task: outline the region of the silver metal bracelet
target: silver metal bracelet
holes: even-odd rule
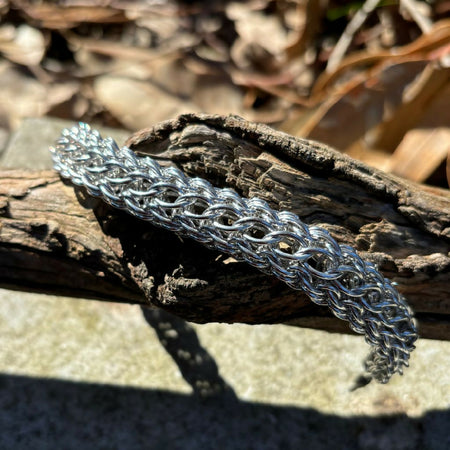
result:
[[[138,157],[127,147],[119,148],[112,138],[104,139],[87,124],[81,124],[62,131],[62,135],[51,151],[55,169],[63,176],[77,185],[84,186],[90,194],[143,220],[191,238],[213,249],[225,252],[238,260],[246,262],[265,273],[274,275],[294,289],[303,290],[315,304],[328,306],[336,317],[348,321],[352,330],[363,335],[372,348],[365,365],[368,375],[381,383],[386,383],[394,373],[402,373],[403,366],[407,366],[410,355],[418,336],[410,308],[388,279],[384,278],[372,263],[362,260],[351,246],[338,244],[325,229],[304,224],[295,214],[287,211],[276,212],[266,202],[258,198],[244,199],[231,189],[213,187],[206,179],[190,178],[174,167],[163,168],[151,157]]]

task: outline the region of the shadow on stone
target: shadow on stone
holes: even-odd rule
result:
[[[154,310],[146,308],[142,308],[143,315],[148,324],[153,327],[162,345],[170,355],[178,366],[183,377],[192,388],[195,395],[202,398],[221,397],[231,400],[236,398],[234,391],[223,379],[220,375],[218,367],[213,358],[201,344],[193,327],[189,325],[186,321],[162,310]]]
[[[384,417],[343,417],[323,413],[307,408],[249,402],[238,400],[229,402],[220,397],[210,398],[206,403],[198,397],[166,391],[35,378],[4,374],[0,376],[0,448],[5,449],[109,449],[113,448],[130,449],[304,449],[312,450],[327,449],[407,450],[411,449],[442,450],[450,448],[448,430],[450,411],[433,411],[416,420],[403,415]]]

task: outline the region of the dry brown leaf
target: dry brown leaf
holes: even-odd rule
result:
[[[78,84],[74,82],[69,82],[61,84],[45,85],[26,75],[9,63],[5,61],[0,65],[0,84],[2,87],[2,94],[0,97],[0,122],[4,123],[8,123],[11,129],[16,128],[25,117],[40,117],[47,113],[49,109],[68,100],[78,90]]]
[[[381,67],[368,78],[366,74],[362,73],[344,86],[321,105],[308,121],[297,128],[291,123],[290,129],[282,128],[291,133],[324,142],[340,150],[345,151],[354,146],[358,140],[363,139],[362,147],[373,147],[365,141],[368,132],[382,122],[387,115],[391,116],[403,101],[403,93],[408,85],[422,72],[427,63],[423,61],[405,61],[401,63]]]
[[[447,157],[446,171],[447,181],[447,183],[450,188],[450,150]]]
[[[230,68],[229,71],[233,81],[235,84],[240,85],[254,87],[258,87],[262,89],[266,87],[280,86],[284,86],[289,83],[293,81],[294,75],[288,72],[284,72],[272,74],[263,74],[256,72],[246,72]],[[296,94],[292,93],[293,97]]]
[[[47,87],[48,91],[47,96],[47,104],[46,109],[48,110],[64,103],[69,100],[78,92],[79,92],[80,86],[77,81],[73,80],[62,83],[53,84]]]
[[[82,23],[121,23],[129,21],[123,11],[108,7],[103,7],[94,5],[90,7],[88,6],[60,6],[50,2],[40,3],[22,0],[15,0],[15,7],[20,8],[23,14],[34,22],[38,23],[41,28],[45,28],[59,30],[71,28]]]
[[[297,58],[302,55],[316,35],[321,32],[320,27],[321,22],[326,13],[326,6],[322,0],[310,0],[304,4],[299,2],[297,9],[297,13],[300,17],[300,22],[303,23],[303,27],[298,30],[294,39],[291,40],[286,49],[287,55],[289,59]]]
[[[155,49],[149,48],[142,48],[125,44],[121,42],[114,42],[107,39],[100,40],[92,38],[81,37],[67,30],[64,34],[71,47],[74,52],[74,57],[76,61],[83,70],[77,71],[77,75],[85,77],[106,74],[104,73],[124,74],[141,72],[147,79],[160,66],[165,64],[169,61],[178,60],[185,48],[190,48],[198,42],[198,37],[192,36],[182,39],[183,33],[177,38],[166,44],[163,48],[159,47]]]
[[[97,78],[94,83],[94,91],[98,101],[122,123],[128,128],[132,130],[136,130],[150,126],[152,124],[174,117],[182,113],[199,111],[192,103],[170,94],[151,83],[122,77],[108,75],[104,75]]]
[[[2,126],[0,126],[0,156],[1,156],[3,151],[5,150],[10,137],[10,135],[9,130],[5,128]]]
[[[66,32],[65,35],[74,53],[74,58],[80,68],[73,74],[82,77],[90,77],[107,73],[122,74],[133,71],[135,73],[140,70],[147,79],[151,72],[149,67],[156,63],[160,59],[166,57],[164,53],[156,50],[143,48],[138,48],[126,45],[120,42],[112,42],[108,40],[100,40],[89,38],[82,38],[70,32]]]
[[[8,60],[27,66],[34,66],[40,63],[45,53],[46,41],[42,32],[37,29],[25,24],[15,27],[9,24],[0,26],[0,51]]]
[[[239,88],[226,80],[215,77],[199,76],[190,97],[201,111],[216,114],[224,114],[222,115],[232,114],[243,115],[243,95]]]
[[[196,86],[199,84],[199,79],[202,79],[195,73],[186,69],[185,65],[182,61],[186,60],[178,57],[179,55],[173,54],[164,58],[162,57],[153,63],[149,68],[151,72],[151,79],[153,83],[159,86],[171,94],[177,97],[192,100],[195,93]]]
[[[422,117],[412,130],[408,131],[393,154],[378,151],[367,148],[359,139],[346,153],[382,170],[390,171],[415,181],[423,182],[434,175],[450,151],[450,115],[448,106],[450,102],[450,82],[445,88],[441,88],[431,103],[421,110]],[[411,115],[415,118],[414,108],[410,107]]]
[[[430,104],[436,97],[441,96],[446,86],[450,81],[450,68],[443,67],[437,62],[433,61],[426,66],[419,76],[406,86],[402,93],[401,101],[398,105],[393,107],[390,113],[384,115],[378,126],[374,127],[366,137],[371,146],[389,151],[393,151],[402,139],[406,132],[417,124],[427,111]],[[447,123],[450,123],[450,112],[447,112]],[[450,105],[450,97],[447,106]],[[445,116],[440,117],[445,120]]]
[[[171,39],[175,34],[180,32],[180,17],[175,11],[171,14],[142,14],[142,12],[136,14],[136,25],[146,29],[154,36],[158,36],[158,40],[163,42]],[[133,15],[128,9],[126,12],[127,16],[131,19]]]
[[[98,40],[100,39],[81,37],[71,32],[66,32],[64,35],[75,52],[81,49],[102,55],[114,58],[136,61],[147,61],[158,57],[161,52],[156,50],[145,48],[140,48],[133,46],[124,44],[121,42],[116,42],[106,39]]]
[[[3,123],[8,123],[10,129],[15,129],[25,117],[34,117],[42,115],[45,109],[45,103],[47,91],[45,87],[35,80],[22,74],[17,68],[4,61],[0,66],[0,84],[2,87],[2,94],[0,97],[0,118]]]
[[[392,155],[390,153],[380,150],[368,148],[362,140],[358,140],[351,146],[347,149],[345,153],[351,157],[358,160],[362,161],[367,164],[380,170],[388,171],[390,159]]]
[[[262,72],[270,72],[276,69],[277,65],[284,54],[284,50],[288,37],[288,33],[277,16],[273,14],[269,15],[262,12],[249,9],[245,3],[240,3],[234,2],[229,5],[227,9],[227,16],[234,21],[235,27],[239,36],[234,43],[231,49],[231,57],[237,67],[243,70],[252,70],[257,68]]]
[[[450,83],[447,83],[446,87],[440,90],[438,94],[428,106],[425,111],[421,119],[417,124],[414,129],[408,132],[393,155],[393,159],[385,169],[392,170],[398,173],[402,173],[402,165],[409,167],[410,164],[417,164],[418,170],[410,169],[408,173],[403,173],[403,175],[414,180],[424,181],[431,176],[445,159],[448,153],[450,156],[450,113],[449,109],[450,101]],[[410,159],[415,160],[410,163]],[[401,156],[404,156],[403,162]]]
[[[408,131],[400,144],[393,154],[386,169],[391,172],[408,179],[419,182],[423,182],[429,178],[445,159],[450,151],[450,128],[431,128],[430,129],[422,128]]]
[[[343,59],[338,67],[332,72],[323,72],[316,82],[312,91],[313,96],[322,96],[327,95],[326,89],[340,76],[345,72],[356,67],[371,65],[391,60],[393,63],[405,58],[414,56],[418,59],[423,59],[430,58],[430,54],[437,49],[444,47],[450,44],[450,19],[446,19],[435,23],[429,33],[424,34],[413,42],[402,47],[370,53],[366,50],[359,52],[355,52]]]

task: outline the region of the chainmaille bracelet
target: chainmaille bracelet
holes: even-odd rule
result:
[[[372,348],[365,364],[369,377],[386,384],[394,373],[402,374],[403,366],[407,366],[410,354],[418,337],[411,310],[392,283],[381,274],[372,263],[361,259],[352,247],[338,244],[324,228],[306,225],[293,213],[286,211],[276,212],[264,201],[258,198],[244,199],[230,188],[216,188],[204,179],[188,177],[175,167],[163,168],[151,157],[138,157],[127,147],[119,148],[112,138],[104,139],[87,124],[80,124],[64,130],[55,147],[51,149],[55,170],[75,184],[85,187],[91,196],[99,197],[111,205],[158,226],[194,239],[212,249],[227,253],[237,260],[244,261],[264,272],[275,276],[294,289],[304,291],[314,303],[329,307],[336,317],[348,321],[352,330],[363,335]]]

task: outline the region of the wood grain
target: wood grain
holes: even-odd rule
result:
[[[83,190],[63,181],[52,171],[9,171],[0,171],[0,284],[5,287],[97,299],[135,303],[162,308],[193,322],[285,323],[340,332],[350,332],[346,323],[335,318],[325,308],[314,306],[301,291],[293,291],[281,282],[231,258],[134,218],[86,195]],[[139,153],[150,154],[162,164],[175,164],[190,175],[206,178],[217,186],[230,186],[245,196],[258,196],[269,202],[273,208],[293,211],[307,223],[323,226],[340,242],[355,246],[363,257],[378,264],[381,271],[396,282],[416,312],[422,337],[450,340],[450,192],[413,183],[368,167],[316,142],[300,139],[236,117],[188,114],[141,131],[130,137],[128,145]]]

